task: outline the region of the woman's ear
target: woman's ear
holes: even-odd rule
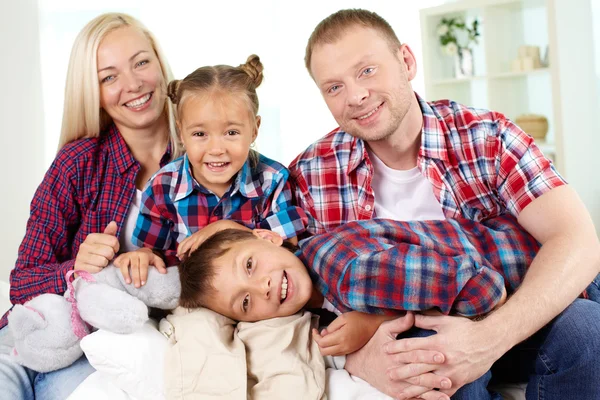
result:
[[[254,236],[255,236],[260,239],[269,241],[274,244],[278,246],[281,246],[283,242],[283,238],[276,232],[266,229],[254,229],[252,232]]]

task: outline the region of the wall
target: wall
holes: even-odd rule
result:
[[[0,51],[2,58],[0,65],[0,79],[2,90],[0,97],[0,121],[2,121],[2,132],[0,136],[0,149],[2,149],[2,196],[0,196],[0,208],[3,217],[0,226],[0,280],[8,280],[9,273],[15,263],[18,247],[25,231],[25,225],[29,212],[29,203],[43,175],[44,170],[43,155],[44,138],[43,129],[43,112],[41,92],[41,82],[37,0],[4,1],[0,2]]]

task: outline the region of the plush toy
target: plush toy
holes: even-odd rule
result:
[[[149,268],[146,284],[136,289],[133,284],[126,284],[120,270],[113,265],[109,265],[100,272],[95,274],[77,271],[78,277],[71,283],[72,270],[67,273],[68,288],[63,296],[54,294],[43,294],[34,298],[23,305],[15,305],[8,317],[9,325],[14,341],[13,357],[20,364],[38,372],[48,372],[69,366],[83,354],[79,344],[80,340],[94,329],[102,329],[117,333],[125,334],[130,333],[141,327],[148,318],[148,306],[167,310],[175,308],[178,303],[181,287],[177,268],[167,268],[167,274],[161,274],[154,268]]]

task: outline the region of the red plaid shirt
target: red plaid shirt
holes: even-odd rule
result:
[[[66,289],[65,273],[73,269],[76,256],[80,245],[90,233],[102,232],[111,220],[117,221],[119,235],[135,193],[135,179],[140,167],[132,155],[117,128],[113,126],[96,138],[78,140],[67,145],[60,150],[32,199],[25,236],[19,248],[17,263],[10,276],[10,299],[13,304],[21,304],[38,295],[45,293],[63,294]],[[160,165],[168,163],[171,151],[167,149]],[[6,313],[0,321],[0,329],[7,324]]]
[[[531,138],[502,114],[491,111],[469,108],[448,100],[429,103],[417,96],[423,116],[422,141],[417,162],[420,171],[432,185],[434,192],[447,218],[464,218],[477,221],[498,216],[508,211],[515,216],[532,201],[553,188],[566,184],[549,160],[544,156]],[[298,205],[306,211],[309,216],[308,232],[314,234],[326,232],[346,222],[374,218],[374,195],[372,187],[373,168],[363,141],[352,136],[338,128],[310,146],[293,161],[289,167],[291,175],[296,184],[295,195]]]

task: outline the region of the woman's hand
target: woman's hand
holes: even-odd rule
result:
[[[75,260],[74,269],[86,271],[90,273],[96,273],[100,271],[109,264],[109,263],[115,256],[119,250],[119,242],[116,236],[117,230],[117,225],[115,221],[111,221],[107,226],[103,233],[93,233],[88,235],[80,246]]]
[[[135,288],[138,288],[146,283],[149,267],[152,266],[156,267],[159,272],[163,274],[167,272],[165,264],[161,257],[154,253],[148,248],[140,248],[140,249],[122,254],[115,259],[114,263],[121,271],[126,283],[130,285],[132,277]]]
[[[196,232],[182,241],[178,246],[177,251],[177,257],[182,261],[190,255],[194,251],[208,238],[217,232],[226,229],[238,229],[251,231],[250,229],[231,220],[220,220],[210,224]]]

